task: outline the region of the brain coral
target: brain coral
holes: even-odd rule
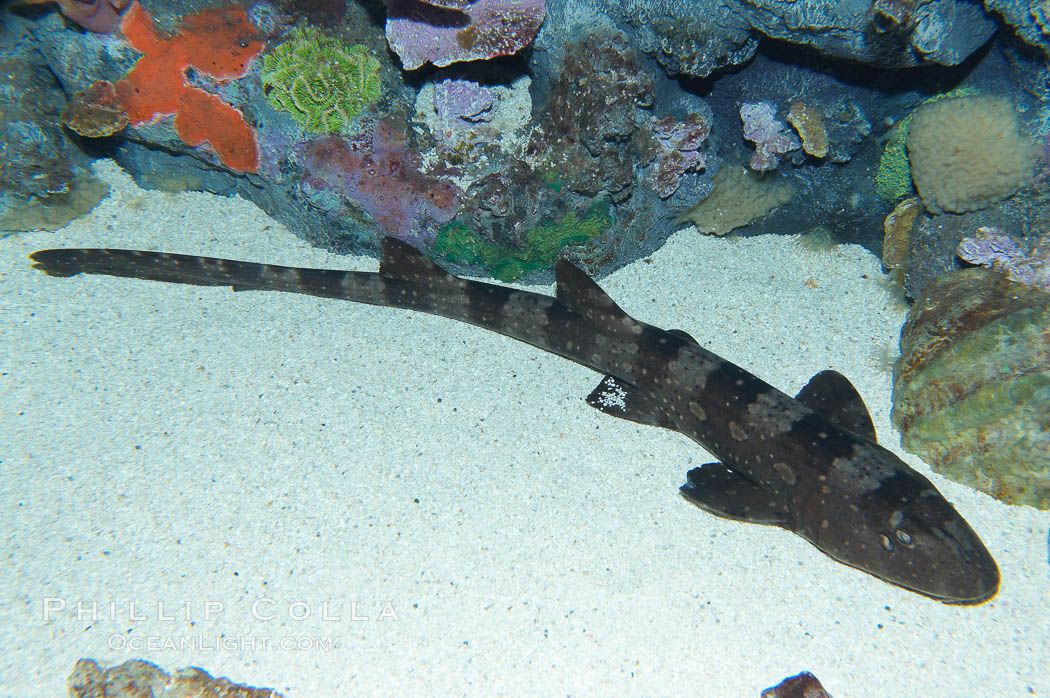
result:
[[[291,113],[295,120],[312,133],[339,133],[369,105],[378,101],[383,91],[378,72],[381,64],[363,45],[353,45],[348,47],[312,28],[294,31],[289,41],[278,46],[263,58],[262,82],[269,101],[275,109]]]
[[[1050,293],[1009,280],[999,271],[977,268],[942,275],[929,284],[910,312],[901,336],[901,356],[894,369],[892,421],[902,433],[902,447],[923,457],[940,474],[988,493],[1006,502],[1050,509],[1050,331]]]
[[[975,211],[988,206],[1013,194],[1030,180],[1033,166],[1033,150],[1030,143],[1020,134],[1017,117],[1011,102],[1006,98],[981,95],[941,100],[927,104],[916,110],[908,132],[907,143],[914,183],[926,207],[935,213]]]

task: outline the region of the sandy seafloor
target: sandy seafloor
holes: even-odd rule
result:
[[[94,212],[57,232],[17,234],[0,241],[3,346],[0,436],[0,603],[0,695],[61,696],[76,659],[91,656],[106,665],[143,657],[169,670],[189,665],[297,697],[350,695],[643,695],[751,696],[802,670],[811,670],[834,696],[1050,696],[1050,611],[1046,512],[1008,506],[935,475],[917,458],[901,455],[934,482],[980,534],[1002,569],[1001,592],[977,608],[942,605],[832,561],[799,537],[782,530],[720,520],[677,495],[688,469],[711,459],[686,436],[607,417],[583,403],[600,376],[583,367],[501,336],[438,317],[289,294],[244,293],[105,277],[50,278],[29,268],[28,253],[51,245],[136,247],[300,265],[375,270],[375,259],[339,257],[307,245],[248,202],[196,193],[174,195],[140,190],[111,162],[97,167],[115,189]],[[788,235],[727,241],[683,230],[659,252],[602,280],[602,285],[629,313],[655,325],[685,329],[710,348],[793,395],[816,371],[832,367],[850,376],[869,403],[882,443],[901,453],[889,423],[890,377],[877,358],[895,343],[904,316],[879,281],[879,260],[859,247],[842,247],[823,257],[801,251]]]

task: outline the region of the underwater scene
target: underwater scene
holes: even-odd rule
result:
[[[1050,696],[1050,4],[1009,0],[9,0],[0,5],[0,380],[0,478],[2,696],[296,698],[360,695],[683,695],[745,698]]]

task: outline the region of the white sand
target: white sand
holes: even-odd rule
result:
[[[50,246],[124,246],[293,264],[375,270],[376,260],[337,257],[309,247],[246,201],[192,193],[175,196],[138,190],[112,162],[98,165],[115,190],[92,214],[57,233],[19,234],[0,241],[3,345],[0,438],[3,574],[0,578],[0,696],[59,696],[77,658],[94,657],[106,666],[141,657],[170,670],[189,665],[300,698],[358,693],[751,696],[801,670],[812,670],[835,697],[1050,695],[1050,609],[1047,560],[1048,513],[1003,504],[937,476],[913,456],[904,459],[928,476],[978,531],[1002,568],[1002,588],[995,600],[977,607],[945,606],[839,564],[790,532],[720,520],[687,503],[676,493],[688,469],[711,459],[682,435],[606,417],[582,402],[600,376],[580,366],[495,334],[432,316],[288,294],[245,293],[104,277],[49,278],[30,269],[27,253]],[[815,372],[832,366],[850,377],[869,403],[883,444],[898,451],[899,436],[889,426],[890,378],[871,357],[895,342],[903,317],[877,283],[878,260],[858,247],[843,248],[822,259],[798,251],[786,236],[733,241],[682,232],[652,258],[617,272],[601,283],[628,312],[655,325],[685,329],[717,352],[792,394]]]

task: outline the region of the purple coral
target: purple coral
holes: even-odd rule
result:
[[[779,155],[798,149],[802,145],[797,137],[789,131],[784,123],[776,119],[774,107],[766,103],[743,103],[740,108],[740,115],[743,122],[743,137],[755,143],[756,149],[750,161],[750,167],[757,171],[766,171],[775,169],[779,163]]]
[[[390,47],[401,59],[404,69],[416,69],[429,62],[437,66],[445,66],[455,62],[489,58],[516,53],[532,41],[545,17],[545,0],[480,0],[452,9],[462,3],[414,0],[387,0],[386,36]]]
[[[660,197],[666,199],[676,192],[683,176],[689,172],[694,172],[706,167],[706,158],[700,148],[710,132],[709,126],[699,114],[690,114],[682,121],[677,121],[673,117],[651,118],[651,127],[660,150],[647,177],[647,181]]]
[[[417,152],[407,146],[405,133],[389,122],[383,121],[376,124],[371,142],[350,142],[338,136],[326,135],[312,141],[306,149],[304,160],[305,172],[301,185],[305,192],[332,192],[348,199],[359,208],[369,214],[383,233],[418,243],[425,238],[430,224],[439,224],[452,220],[459,208],[463,192],[448,180],[424,173],[421,160]]]
[[[469,135],[476,141],[491,140],[476,127],[479,123],[491,120],[499,103],[499,95],[489,88],[469,80],[455,79],[447,79],[435,85],[434,96],[434,106],[437,116],[437,121],[434,134],[437,139],[447,144],[454,145],[462,141]]]
[[[957,247],[957,255],[963,260],[973,264],[1003,270],[1011,280],[1050,291],[1050,237],[1044,236],[1038,247],[1030,252],[1016,239],[993,227],[979,227],[975,236],[964,238]]]
[[[91,32],[109,34],[116,33],[120,26],[125,12],[130,4],[131,0],[55,0],[61,12],[65,17]],[[43,4],[52,0],[23,0],[22,4]]]

